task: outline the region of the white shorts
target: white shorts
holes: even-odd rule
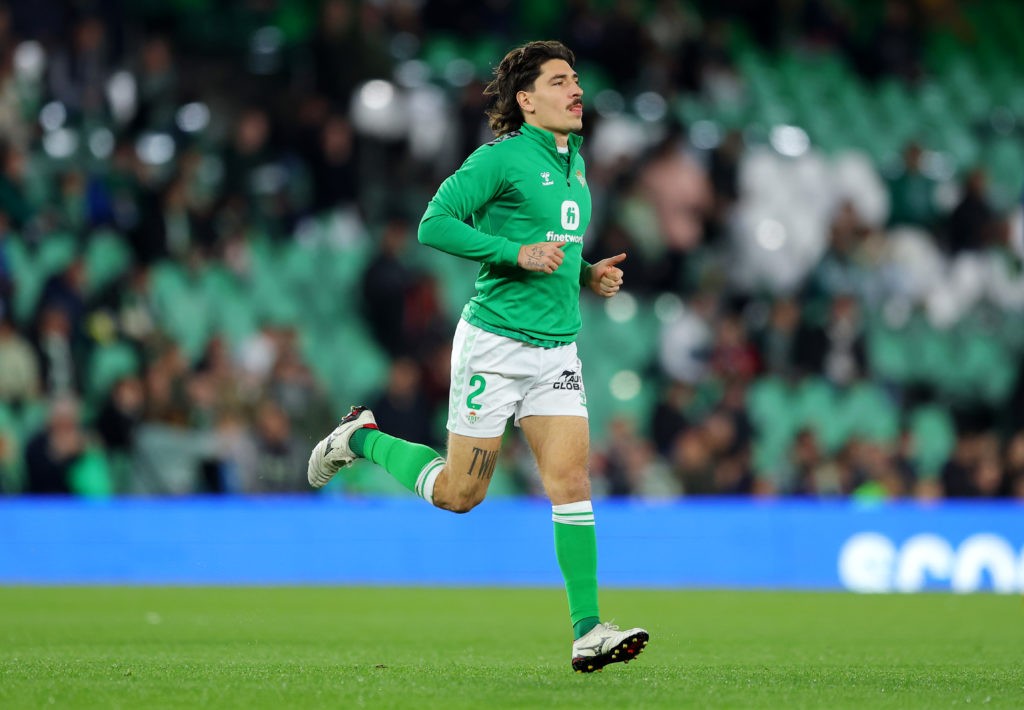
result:
[[[586,397],[582,376],[582,369],[575,342],[553,348],[544,348],[485,331],[460,319],[453,341],[449,411],[447,429],[455,434],[483,438],[498,436],[504,432],[508,418],[514,415],[516,427],[522,418],[533,415],[576,416],[587,418]]]

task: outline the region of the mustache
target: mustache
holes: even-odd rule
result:
[[[575,107],[578,106],[582,107],[583,105],[583,101],[578,99],[571,104],[569,106],[570,109]]]

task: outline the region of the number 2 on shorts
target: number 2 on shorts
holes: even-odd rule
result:
[[[473,400],[484,392],[486,385],[485,379],[482,375],[476,374],[471,377],[469,381],[470,387],[475,387],[468,396],[466,401],[466,405],[469,409],[478,410],[483,406]]]

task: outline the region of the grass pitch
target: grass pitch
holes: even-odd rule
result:
[[[635,662],[589,675],[574,674],[569,666],[570,637],[561,590],[314,588],[17,588],[0,589],[0,708],[131,708],[181,707],[310,708],[480,708],[885,707],[900,708],[953,706],[1024,707],[1024,605],[1019,597],[930,595],[910,596],[743,592],[604,591],[601,603],[606,616],[651,630],[651,644]]]

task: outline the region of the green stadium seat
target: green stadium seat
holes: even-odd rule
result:
[[[1005,402],[1015,384],[1017,373],[1017,361],[996,335],[975,335],[961,340],[959,349],[960,353],[959,366],[963,373],[963,377],[969,384],[969,392],[990,406],[999,406]]]
[[[47,402],[39,400],[24,404],[16,415],[15,424],[18,438],[23,447],[29,440],[45,427],[49,411],[49,406]]]
[[[814,431],[819,443],[824,450],[830,452],[837,450],[844,443],[848,433],[843,418],[839,415],[840,407],[840,398],[832,385],[821,377],[806,377],[798,387],[794,404],[799,428],[808,428]]]
[[[870,370],[875,378],[895,384],[906,384],[911,378],[913,373],[912,360],[908,351],[906,332],[890,329],[880,322],[872,322],[868,328],[866,341],[867,357]]]
[[[179,266],[170,262],[162,262],[153,269],[151,285],[154,301],[165,330],[179,344],[190,361],[197,360],[205,348],[212,331],[213,313],[202,287],[202,275],[189,275]]]
[[[86,392],[87,398],[94,406],[98,406],[102,400],[109,392],[113,385],[122,377],[139,373],[141,365],[137,352],[131,345],[123,342],[114,342],[109,344],[97,346],[90,355]]]
[[[923,478],[935,478],[940,472],[942,467],[948,460],[955,446],[956,434],[951,417],[946,409],[937,405],[922,405],[913,410],[909,417],[908,429],[913,441],[913,451],[912,458],[917,467],[919,476]]]
[[[84,253],[88,289],[92,293],[96,293],[125,273],[131,265],[132,259],[131,251],[121,236],[112,230],[95,231],[89,238]]]
[[[880,386],[871,382],[863,381],[855,384],[846,392],[842,400],[841,415],[847,435],[854,435],[874,442],[887,443],[894,442],[899,435],[900,421],[896,405]]]
[[[74,259],[78,250],[74,236],[66,233],[55,232],[44,236],[41,240],[35,257],[36,267],[45,278],[66,268]]]
[[[779,377],[770,376],[759,378],[748,388],[746,404],[747,412],[752,422],[759,432],[768,435],[772,432],[777,432],[781,435],[792,436],[799,425],[795,407],[795,398],[789,386]]]

